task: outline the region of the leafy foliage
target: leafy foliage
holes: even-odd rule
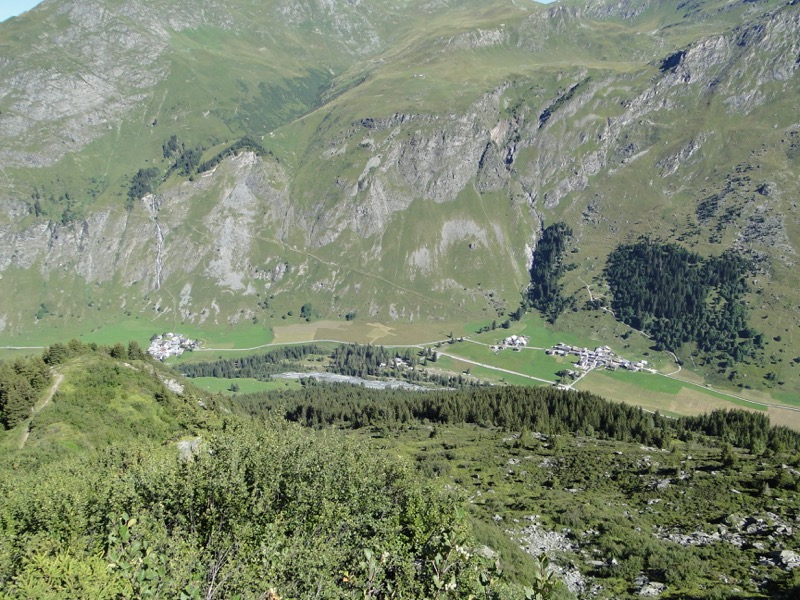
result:
[[[42,391],[50,384],[52,378],[49,368],[40,357],[19,359],[11,363],[0,363],[0,425],[6,429],[11,429],[21,422],[30,417],[32,408]]]
[[[311,434],[277,423],[257,429],[229,420],[221,430],[209,434],[191,456],[180,458],[174,446],[158,449],[150,447],[116,448],[3,478],[0,506],[0,547],[11,550],[0,554],[0,584],[8,597],[42,597],[65,592],[84,597],[263,597],[271,588],[284,597],[376,597],[380,589],[405,597],[456,598],[477,590],[480,561],[466,552],[463,518],[458,515],[454,500],[422,483],[404,463],[382,458],[338,435]]]

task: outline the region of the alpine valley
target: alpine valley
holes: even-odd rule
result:
[[[800,115],[800,2],[796,0],[563,0],[546,5],[527,0],[48,0],[0,25],[0,599],[504,600],[798,598],[800,594]]]
[[[769,404],[797,402],[800,386],[798,239],[800,5],[782,0],[566,0],[549,5],[521,0],[174,0],[45,0],[37,8],[0,25],[0,340],[4,346],[43,346],[75,336],[103,343],[147,338],[155,331],[179,331],[218,347],[241,348],[276,342],[330,339],[388,344],[415,344],[469,335],[502,324],[516,333],[538,336],[644,357],[665,375],[683,367],[680,377]],[[587,381],[586,387],[614,397],[614,383]],[[797,414],[785,411],[778,422],[797,425]]]

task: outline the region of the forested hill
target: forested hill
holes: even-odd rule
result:
[[[416,424],[462,425],[469,424],[512,432],[526,430],[552,435],[578,433],[600,438],[668,448],[672,439],[689,439],[699,433],[760,454],[767,450],[777,453],[800,453],[800,434],[785,427],[771,426],[767,415],[740,410],[718,411],[695,417],[668,418],[626,404],[611,402],[591,393],[560,390],[547,387],[478,387],[455,391],[437,390],[422,393],[399,390],[378,391],[348,385],[326,386],[307,381],[303,390],[243,395],[235,400],[236,405],[246,413],[254,416],[277,415],[309,427],[320,428],[333,426],[350,428],[379,427],[399,428]]]
[[[259,424],[230,415],[224,400],[196,389],[185,379],[144,355],[136,345],[101,347],[74,342],[50,346],[42,356],[0,365],[0,407],[11,416],[0,435],[0,598],[235,598],[352,597],[392,590],[406,597],[432,597],[447,584],[460,592],[493,591],[478,578],[492,565],[461,550],[472,536],[454,498],[419,480],[405,463],[373,453],[341,436],[306,433],[280,419]],[[14,395],[20,387],[30,392],[31,405],[21,410]]]
[[[27,461],[49,460],[63,454],[75,454],[130,443],[162,443],[195,434],[220,418],[221,401],[179,380],[180,376],[147,356],[136,342],[106,346],[88,345],[74,340],[68,344],[54,343],[39,357],[24,358],[0,365],[0,422],[5,430],[2,445],[10,451],[0,456],[0,460]]]
[[[499,496],[484,508],[461,477],[444,478],[440,452],[427,443],[448,431],[458,441],[444,444],[452,461],[463,450],[460,468],[493,474],[501,440],[542,440],[513,442],[519,451],[541,454],[533,496],[584,474],[571,455],[595,447],[609,481],[624,486],[631,498],[652,499],[651,479],[674,471],[645,468],[638,476],[641,452],[660,452],[645,443],[665,448],[661,460],[683,463],[690,447],[704,487],[718,484],[701,474],[721,468],[732,478],[738,464],[755,483],[732,484],[748,492],[738,501],[741,511],[795,510],[791,495],[783,508],[771,505],[771,494],[793,494],[800,435],[770,425],[764,416],[739,411],[673,420],[587,394],[549,388],[480,387],[418,394],[307,383],[301,391],[236,397],[233,401],[196,390],[189,382],[142,354],[136,345],[101,347],[74,342],[50,346],[41,357],[0,365],[2,399],[27,380],[34,406],[0,433],[0,598],[573,598],[537,552],[521,550],[506,526],[497,527],[494,515],[534,510],[526,488],[511,484],[509,497]],[[611,595],[637,569],[682,590],[663,570],[672,560],[686,561],[691,589],[701,589],[717,575],[700,567],[692,551],[665,551],[660,541],[626,571],[599,571],[594,576]],[[792,590],[778,563],[759,568],[773,581],[773,589]],[[630,546],[598,547],[604,556],[632,557],[642,545],[630,538]],[[732,581],[745,581],[728,569],[729,556],[715,551],[707,556]],[[621,492],[601,478],[594,484],[603,506]],[[727,488],[717,490],[713,514],[726,509]],[[605,527],[619,517],[618,506],[591,527]],[[503,459],[503,479],[522,458]],[[754,504],[759,488],[773,489],[765,503]],[[546,479],[548,465],[574,465]],[[670,502],[694,502],[694,486],[684,500],[674,494]],[[490,484],[506,495],[498,477],[490,474]],[[578,525],[599,517],[569,516]],[[792,543],[794,533],[781,532],[777,539]],[[420,440],[426,445],[417,453],[410,452]]]

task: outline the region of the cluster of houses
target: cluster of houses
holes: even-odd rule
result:
[[[178,356],[182,355],[184,351],[191,351],[199,347],[199,341],[190,339],[180,334],[170,332],[159,335],[153,337],[146,352],[158,360],[164,361],[171,356]]]
[[[502,340],[496,345],[490,347],[493,352],[495,353],[507,348],[511,348],[519,352],[522,348],[527,346],[529,338],[525,336],[512,335]]]
[[[551,348],[546,350],[547,355],[563,356],[574,355],[578,357],[578,362],[574,365],[581,369],[586,370],[598,368],[605,368],[611,370],[624,369],[632,371],[645,371],[656,372],[650,368],[649,369],[647,360],[637,361],[630,361],[616,356],[608,346],[601,346],[592,351],[584,347],[583,348],[562,343],[559,343]]]
[[[411,363],[398,356],[392,359],[388,364],[384,362],[379,363],[379,367],[383,368],[408,369],[414,369]]]

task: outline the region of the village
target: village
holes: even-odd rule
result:
[[[521,351],[521,349],[527,346],[529,339],[527,336],[516,335],[512,335],[502,340],[496,345],[490,346],[491,351],[495,353],[507,348],[511,348],[515,351]]]
[[[633,361],[621,358],[614,353],[609,346],[600,346],[592,350],[585,347],[573,346],[561,342],[545,350],[546,354],[550,356],[565,356],[573,355],[579,357],[574,366],[583,371],[587,371],[599,368],[605,368],[609,370],[623,369],[635,372],[642,371],[656,373],[656,371],[648,366],[648,361],[644,360],[638,361]],[[521,335],[512,335],[501,340],[495,345],[490,345],[490,350],[496,354],[506,349],[511,349],[518,352],[528,347],[529,337]],[[570,375],[578,376],[577,372],[570,371]]]
[[[649,367],[647,360],[631,361],[619,357],[607,346],[599,346],[593,351],[583,346],[583,348],[562,343],[557,344],[546,350],[546,354],[553,356],[561,356],[576,355],[579,361],[574,365],[580,369],[586,371],[597,368],[605,368],[611,370],[624,369],[635,372],[640,371],[657,372]]]
[[[198,340],[192,340],[180,334],[168,332],[161,335],[156,335],[151,338],[147,353],[162,362],[172,356],[181,356],[184,351],[192,351],[199,347],[200,343]]]

